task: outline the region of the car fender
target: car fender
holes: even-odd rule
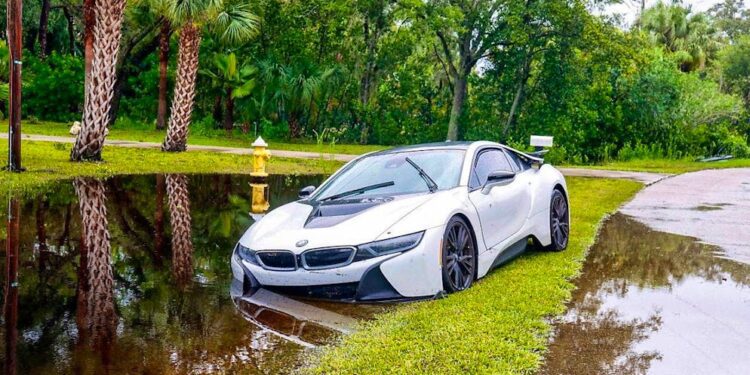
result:
[[[449,190],[434,193],[431,199],[423,204],[395,223],[379,236],[379,240],[408,234],[427,229],[438,227],[444,227],[450,219],[452,217],[459,214],[468,219],[470,225],[474,230],[475,238],[479,247],[477,252],[481,253],[484,249],[480,223],[476,210],[468,198],[468,188],[465,186],[459,186]]]

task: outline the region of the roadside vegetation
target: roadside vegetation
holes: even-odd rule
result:
[[[299,139],[292,142],[283,140],[269,140],[269,148],[273,150],[284,150],[357,155],[390,147],[389,146],[350,144],[341,144],[333,142],[318,142],[313,139]],[[244,148],[250,148],[256,137],[254,133],[244,134],[238,129],[229,134],[223,130],[215,130],[196,134],[191,134],[187,145],[203,145]],[[138,124],[134,123],[124,124],[116,123],[109,131],[107,139],[159,143],[164,139],[166,131],[154,129],[150,124]],[[23,125],[23,133],[74,138],[70,133],[71,123],[66,123],[43,121],[26,122]],[[0,132],[7,133],[7,123],[2,123],[0,127]]]
[[[403,305],[365,324],[355,333],[344,337],[341,344],[327,349],[318,360],[313,369],[315,373],[387,374],[428,373],[530,373],[539,368],[551,333],[550,318],[563,313],[574,286],[570,280],[580,271],[587,250],[594,240],[602,218],[615,210],[638,191],[643,185],[631,181],[582,178],[568,178],[571,200],[571,239],[568,248],[561,252],[530,252],[492,272],[469,289],[440,300],[420,302]]]
[[[750,126],[750,14],[740,0],[725,0],[705,12],[696,12],[680,2],[659,2],[639,13],[632,25],[624,25],[619,17],[592,15],[588,1],[507,2],[487,0],[473,2],[312,0],[308,1],[244,0],[201,1],[143,0],[126,2],[123,16],[118,60],[105,55],[87,61],[84,34],[92,28],[76,5],[54,0],[24,4],[23,112],[28,132],[36,132],[34,121],[68,123],[83,120],[85,91],[98,106],[96,121],[83,121],[82,144],[100,145],[105,120],[113,138],[162,142],[166,137],[165,150],[180,151],[184,143],[246,145],[256,132],[280,148],[295,149],[331,145],[333,152],[360,153],[374,145],[399,145],[433,141],[489,139],[523,147],[531,134],[554,135],[556,146],[547,157],[552,163],[591,164],[642,159],[678,159],[727,154],[747,158]],[[85,90],[87,68],[94,64],[113,74],[96,80],[111,82],[111,103],[107,91]],[[0,86],[7,89],[7,47],[0,48]],[[0,94],[0,111],[7,113],[6,96]],[[342,144],[367,145],[362,148]]]
[[[206,152],[194,152],[174,154],[160,152],[156,150],[115,147],[105,147],[108,157],[105,162],[95,163],[70,163],[68,157],[72,144],[24,141],[23,165],[27,170],[22,173],[0,172],[0,197],[4,197],[9,193],[21,193],[30,192],[43,187],[49,182],[81,176],[106,177],[118,174],[175,173],[251,173],[252,157],[244,155],[234,155]],[[341,163],[323,159],[310,160],[277,158],[271,158],[267,169],[270,173],[283,174],[330,174],[342,165]],[[7,154],[7,143],[0,144],[0,154]]]

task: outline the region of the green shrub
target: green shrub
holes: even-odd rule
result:
[[[42,60],[30,53],[25,56],[24,62],[22,111],[25,116],[46,120],[65,122],[80,119],[82,111],[84,92],[84,63],[83,58],[69,55],[62,55],[54,52]]]

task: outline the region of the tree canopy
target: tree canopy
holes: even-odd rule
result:
[[[175,52],[184,26],[189,23],[200,30],[198,62],[192,117],[186,119],[192,133],[214,133],[235,137],[262,135],[269,139],[306,140],[334,133],[338,142],[397,144],[460,139],[489,139],[524,148],[530,134],[554,135],[557,143],[549,157],[556,161],[593,162],[614,158],[695,156],[722,153],[748,156],[750,14],[742,0],[727,0],[701,13],[680,2],[661,2],[643,10],[632,27],[624,28],[609,18],[590,13],[591,3],[580,0],[471,0],[152,0],[127,3],[111,118],[115,127],[143,127],[156,121],[158,99],[171,100],[168,95],[159,95],[159,36],[164,34]],[[83,20],[78,5],[67,0],[51,0],[44,53],[40,49],[40,20],[43,4],[28,3],[24,16],[24,46],[29,57],[24,64],[24,115],[57,122],[78,119],[83,105]],[[171,88],[182,54],[170,53],[165,74]]]

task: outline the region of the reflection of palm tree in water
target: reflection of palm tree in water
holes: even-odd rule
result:
[[[116,317],[114,302],[114,291],[113,272],[111,264],[110,237],[108,226],[104,184],[100,181],[86,178],[77,178],[74,182],[76,193],[78,197],[82,223],[82,234],[80,250],[80,261],[78,275],[77,315],[76,319],[79,331],[79,344],[89,344],[90,348],[101,355],[102,364],[106,369],[111,363],[111,351],[115,337]]]
[[[169,204],[170,219],[172,228],[172,270],[175,281],[179,284],[186,285],[192,277],[193,273],[192,255],[193,251],[193,247],[191,235],[191,222],[189,193],[187,176],[183,175],[167,175],[166,181]]]

